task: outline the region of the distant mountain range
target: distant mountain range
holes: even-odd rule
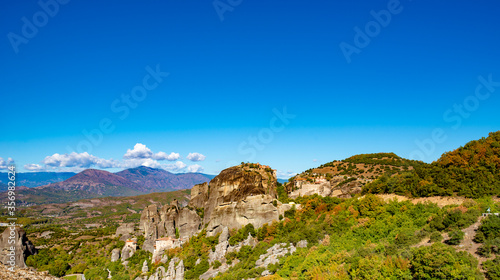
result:
[[[128,180],[140,186],[137,190],[144,192],[159,192],[176,190],[190,188],[197,184],[210,181],[216,175],[209,175],[198,173],[188,173],[174,174],[164,170],[142,166],[137,168],[127,169],[115,174]]]
[[[210,181],[214,176],[200,173],[188,173],[174,174],[162,169],[140,166],[140,167],[128,169],[115,173],[102,170],[90,169],[85,170],[77,174],[73,173],[43,172],[39,172],[45,174],[29,173],[18,173],[16,177],[20,178],[17,182],[17,186],[21,186],[25,184],[32,187],[28,188],[17,189],[17,197],[19,201],[25,204],[58,203],[76,200],[86,198],[109,196],[131,196],[145,194],[155,192],[164,192],[184,189],[188,189],[197,184]],[[4,186],[0,186],[0,191],[6,191],[6,180]],[[7,178],[6,172],[4,174],[3,178]],[[3,192],[0,197],[5,196]]]
[[[70,172],[28,172],[26,173],[16,173],[16,185],[21,186],[25,186],[31,188],[52,183],[59,182],[63,181],[71,177],[76,175],[76,173]],[[6,172],[0,172],[0,191],[4,191],[7,190],[8,177]]]

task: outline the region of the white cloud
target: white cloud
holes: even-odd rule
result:
[[[118,168],[122,166],[122,162],[121,164],[118,160],[114,160],[112,159],[108,160],[100,158],[95,157],[95,159],[94,163],[97,167],[105,169],[110,168]]]
[[[127,151],[122,158],[127,159],[151,159],[163,161],[162,160],[174,161],[180,158],[180,154],[179,153],[175,153],[173,152],[169,154],[166,153],[161,151],[155,154],[145,145],[141,143],[136,143],[136,144],[133,149],[127,149]]]
[[[153,155],[152,151],[144,145],[140,143],[136,143],[136,144],[132,150],[131,149],[127,149],[127,151],[123,157],[126,159],[148,158],[151,158]]]
[[[25,164],[24,169],[32,171],[50,170],[79,171],[89,168],[98,168],[102,169],[113,168],[134,168],[140,166],[145,166],[155,168],[163,168],[167,170],[177,172],[186,168],[187,166],[184,162],[180,161],[180,154],[173,152],[169,154],[161,151],[157,153],[153,153],[147,146],[137,142],[132,149],[128,149],[124,155],[122,160],[106,159],[97,157],[86,152],[82,153],[73,152],[69,154],[60,154],[56,153],[50,156],[45,157],[40,164]],[[206,156],[196,153],[190,154],[190,159],[194,161],[204,160]],[[8,163],[0,157],[0,169]],[[163,164],[159,162],[164,160],[175,161],[175,163]],[[191,170],[200,170],[201,167],[191,166]]]
[[[143,166],[154,168],[159,168],[161,167],[161,163],[160,165],[156,160],[151,159],[147,159],[145,160],[140,164]]]
[[[79,167],[88,168],[94,164],[95,157],[91,155],[86,152],[79,154],[75,152],[69,154],[60,154],[56,153],[51,156],[47,156],[42,162],[44,164],[48,166],[55,167]]]
[[[91,155],[86,152],[79,154],[75,152],[69,154],[60,154],[56,153],[51,156],[47,156],[42,162],[45,166],[45,168],[84,168],[98,167],[103,169],[110,168],[114,168],[121,167],[121,163],[119,161],[111,159],[108,160]],[[27,165],[33,167],[34,164]]]
[[[180,161],[175,162],[177,163],[171,164],[165,164],[161,166],[166,170],[171,171],[173,172],[178,171],[179,171],[185,168],[186,168],[187,165],[184,162]]]
[[[180,154],[179,153],[175,153],[173,152],[169,154],[169,155],[164,152],[159,152],[153,157],[157,160],[163,160],[174,161],[180,158]]]
[[[14,160],[11,158],[10,157],[6,160],[4,160],[1,156],[0,159],[0,170],[7,169],[10,164],[14,163]]]
[[[287,179],[293,176],[297,175],[297,173],[295,172],[289,171],[291,170],[286,171],[282,171],[278,170],[277,172],[277,176],[278,178]]]
[[[134,168],[140,166],[145,166],[155,168],[160,168],[161,164],[157,161],[153,159],[149,158],[139,158],[137,159],[127,159],[122,162],[121,163],[119,167],[124,168]]]
[[[314,162],[315,162],[319,161],[316,159],[311,160]]]
[[[197,164],[193,164],[195,165],[191,165],[187,167],[188,172],[194,173],[198,173],[203,171],[204,169],[203,167]]]
[[[45,169],[40,165],[38,164],[26,164],[25,166],[24,164],[24,169],[31,171],[41,171]]]
[[[196,153],[189,153],[187,157],[186,158],[191,161],[201,161],[205,160],[206,156],[202,155],[204,154]]]

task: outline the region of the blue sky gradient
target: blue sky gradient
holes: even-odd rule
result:
[[[125,163],[124,154],[140,142],[154,153],[178,153],[180,158],[173,160],[156,160],[154,164],[175,172],[199,171],[215,174],[226,167],[245,161],[261,162],[279,170],[281,178],[323,163],[360,153],[394,152],[401,156],[431,162],[445,152],[499,129],[500,79],[500,2],[491,0],[475,2],[467,1],[442,2],[430,1],[286,1],[210,1],[197,3],[182,1],[32,1],[7,0],[0,3],[0,35],[2,113],[0,155],[4,162],[11,157],[21,172],[27,164],[39,164],[34,170],[77,170],[98,165],[45,165],[44,159],[55,154],[86,153],[99,159],[116,160],[108,170],[115,171],[142,161]],[[156,85],[138,100],[127,104],[121,96],[139,92],[149,74],[148,85]],[[82,144],[87,139],[83,131],[99,130],[103,137],[90,146]],[[357,27],[370,40],[361,47],[356,45]],[[358,50],[347,58],[340,47],[343,42]],[[206,157],[201,162],[187,159],[189,153],[200,153]],[[27,21],[36,28],[35,32],[23,34]],[[293,116],[284,121],[275,113],[284,111]],[[100,127],[102,121],[113,130],[106,134]],[[157,68],[169,76],[152,77]],[[381,23],[374,15],[391,15]],[[378,29],[365,29],[378,25]]]

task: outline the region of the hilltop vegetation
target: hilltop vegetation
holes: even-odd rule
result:
[[[475,141],[468,142],[465,146],[444,154],[435,162],[431,164],[416,165],[414,170],[391,176],[385,174],[371,183],[366,185],[363,190],[364,193],[394,193],[402,195],[417,197],[440,196],[446,196],[455,195],[476,198],[486,196],[498,196],[500,193],[500,131],[498,132],[490,133],[488,137]]]
[[[406,171],[412,170],[417,166],[425,165],[425,163],[402,158],[393,153],[376,153],[372,154],[364,154],[356,155],[340,161],[336,160],[305,171],[297,176],[290,178],[290,182],[300,178],[302,178],[310,182],[314,182],[314,178],[321,177],[325,178],[329,180],[337,176],[341,176],[348,180],[360,179],[363,184],[376,179],[383,175],[391,176],[395,174],[399,174]],[[343,182],[348,184],[348,181]]]

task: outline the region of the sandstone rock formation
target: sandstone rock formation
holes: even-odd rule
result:
[[[15,264],[15,266],[23,268],[26,267],[25,262],[28,256],[33,255],[37,253],[35,246],[29,241],[24,230],[18,226],[13,229],[11,227],[7,227],[0,237],[0,263],[7,265]]]
[[[227,227],[224,227],[220,236],[219,235],[218,243],[215,247],[215,251],[209,251],[209,263],[213,263],[216,260],[223,262],[226,253],[229,246],[229,232]]]
[[[137,240],[138,239],[134,238],[130,240],[127,240],[124,247],[122,248],[121,253],[121,258],[122,262],[124,262],[129,258],[133,256],[137,249]]]
[[[356,194],[361,193],[362,187],[369,180],[358,178],[346,178],[343,176],[333,176],[333,178],[328,181],[323,179],[316,182],[308,182],[303,180],[297,179],[287,185],[289,192],[289,198],[295,199],[300,196],[308,196],[316,194],[327,197],[350,198]]]
[[[125,241],[131,238],[133,233],[134,233],[134,223],[123,223],[125,224],[121,224],[117,229],[115,234],[116,236],[120,236],[120,240]]]
[[[265,224],[279,219],[279,215],[292,207],[287,204],[283,205],[276,200],[276,172],[267,166],[256,164],[241,164],[224,170],[210,182],[194,186],[191,191],[191,199],[187,207],[180,208],[175,201],[170,205],[166,205],[160,208],[156,205],[151,205],[142,211],[139,226],[145,237],[143,249],[154,252],[155,241],[159,238],[167,236],[174,238],[178,235],[182,239],[186,239],[197,233],[206,226],[207,236],[213,236],[222,231],[224,227],[233,228],[239,228],[249,223],[253,224],[257,228]]]
[[[247,238],[243,241],[239,243],[234,246],[230,246],[228,241],[229,239],[229,235],[228,228],[224,227],[220,236],[219,237],[219,242],[216,246],[214,251],[209,251],[209,263],[215,262],[216,260],[222,263],[222,265],[215,269],[212,267],[206,272],[204,274],[200,275],[199,279],[204,280],[212,278],[216,276],[219,272],[223,273],[229,269],[232,266],[236,265],[239,261],[234,259],[231,265],[227,265],[225,255],[232,252],[239,252],[243,246],[250,246],[255,247],[258,242],[249,234]]]
[[[152,273],[149,277],[147,276],[140,276],[135,278],[135,280],[184,280],[184,278],[185,268],[182,260],[180,263],[178,258],[173,258],[170,262],[167,271],[163,266],[159,266],[154,273]],[[176,267],[175,264],[176,262],[179,262]],[[145,263],[147,267],[147,262],[145,262]]]
[[[307,240],[302,240],[298,242],[297,243],[296,247],[299,248],[306,248],[308,244]]]
[[[270,264],[274,264],[279,262],[279,258],[284,256],[288,253],[293,254],[296,250],[296,249],[291,242],[288,246],[286,243],[279,243],[281,244],[276,244],[267,250],[267,252],[259,257],[259,258],[256,262],[256,266],[265,268]]]
[[[182,208],[179,208],[176,200],[169,205],[166,205],[159,209],[157,205],[155,204],[149,206],[141,212],[140,226],[140,230],[144,233],[145,241],[142,249],[149,251],[153,253],[156,239],[166,236],[176,237],[176,232],[182,238],[188,238],[200,230],[201,219],[195,210],[186,207]]]
[[[5,266],[7,265],[0,264],[0,279],[5,280],[25,280],[29,279],[30,280],[58,280],[62,278],[60,278],[49,275],[47,272],[40,272],[35,270],[31,268],[17,268],[13,271],[9,271],[10,266]]]
[[[112,250],[111,255],[111,262],[114,262],[120,259],[120,249],[118,248],[116,248]]]
[[[141,268],[142,273],[147,273],[149,270],[147,262],[147,261],[146,259],[143,263],[142,270]]]
[[[176,269],[176,271],[175,280],[184,280],[184,272],[185,268],[182,259],[177,266]]]

